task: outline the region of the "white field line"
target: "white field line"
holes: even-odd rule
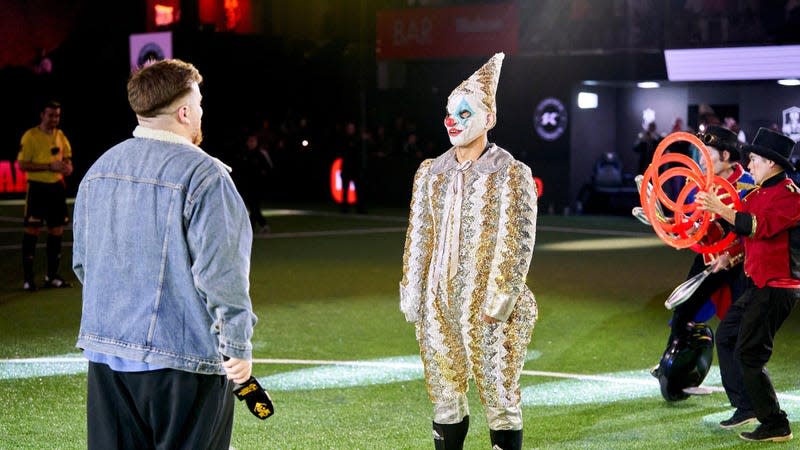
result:
[[[74,356],[74,357],[64,356],[66,357],[50,357],[28,358],[22,358],[0,359],[0,364],[47,364],[68,363],[83,362],[88,361],[83,357]]]
[[[548,377],[572,379],[584,381],[620,382],[624,382],[625,384],[652,385],[658,385],[658,382],[655,378],[651,379],[637,379],[629,378],[627,379],[616,377],[600,375],[576,374],[572,373],[552,372],[528,370],[524,370],[520,373],[524,375],[533,376]]]
[[[376,367],[390,369],[408,369],[421,368],[421,364],[415,363],[345,360],[321,360],[287,359],[255,358],[253,364],[280,365],[302,365],[317,366],[324,365],[358,367]],[[597,381],[629,385],[633,384],[649,386],[658,386],[656,379],[624,378],[610,376],[529,370],[524,370],[520,373],[527,376],[572,379],[580,381]],[[82,357],[50,357],[46,358],[34,358],[0,359],[0,364],[41,364],[72,363],[86,360]],[[781,398],[789,400],[800,401],[800,395],[780,394]],[[724,388],[715,386],[703,386],[715,392],[724,392]]]
[[[333,365],[355,367],[375,367],[405,369],[422,368],[421,363],[386,362],[376,361],[320,360],[281,359],[261,359],[257,358],[252,360],[254,364],[294,365]]]

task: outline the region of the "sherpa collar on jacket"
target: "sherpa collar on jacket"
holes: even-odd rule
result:
[[[195,145],[189,140],[184,137],[170,131],[146,127],[139,125],[133,130],[133,136],[137,138],[151,139],[166,142],[190,146],[200,152],[205,153],[199,146]],[[215,162],[222,165],[229,173],[232,172],[232,168],[221,161],[217,158],[214,158]]]

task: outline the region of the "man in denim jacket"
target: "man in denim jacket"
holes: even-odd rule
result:
[[[191,448],[228,449],[233,421],[233,383],[242,383],[251,376],[253,327],[256,322],[249,295],[249,265],[252,237],[247,211],[228,174],[228,168],[198,147],[202,139],[201,76],[193,65],[177,60],[164,60],[136,71],[128,81],[128,100],[139,121],[132,137],[109,149],[91,167],[80,184],[74,210],[73,269],[83,286],[83,309],[77,345],[89,359],[87,404],[88,448]]]

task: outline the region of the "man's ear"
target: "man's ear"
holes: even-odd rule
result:
[[[177,110],[176,114],[178,115],[178,119],[180,123],[186,124],[190,123],[189,115],[190,113],[189,106],[187,105],[183,105]]]
[[[486,118],[486,123],[485,125],[487,129],[490,129],[494,127],[496,123],[496,114],[494,113],[487,113]]]

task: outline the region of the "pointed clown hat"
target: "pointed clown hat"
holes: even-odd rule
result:
[[[486,109],[492,114],[496,114],[496,91],[503,60],[505,55],[501,52],[495,54],[479,69],[452,91],[448,99],[458,95],[472,96],[485,105]]]

